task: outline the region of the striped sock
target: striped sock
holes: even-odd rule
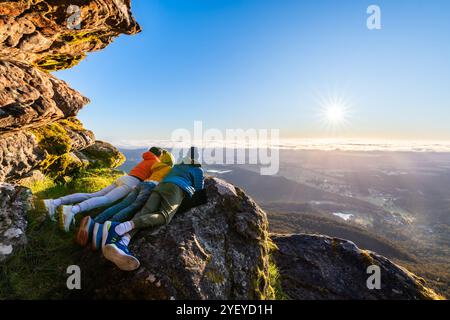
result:
[[[125,246],[128,246],[130,241],[130,236],[129,234],[126,234],[119,240],[119,244],[120,243]]]

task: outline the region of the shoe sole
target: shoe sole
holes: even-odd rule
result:
[[[77,233],[76,238],[76,243],[83,247],[87,245],[88,241],[88,237],[89,235],[87,229],[90,219],[90,218],[88,215],[81,220],[80,226]]]
[[[38,212],[42,212],[44,211],[48,212],[47,208],[46,208],[44,200],[38,199],[37,199],[33,202],[35,210],[40,211]]]
[[[47,205],[47,202],[53,203],[48,200],[44,200],[42,201],[48,214],[51,219],[54,219],[54,217],[56,209],[54,205],[52,204],[51,206]]]
[[[67,231],[65,230],[64,221],[64,215],[62,210],[60,210],[57,212],[58,216],[58,221],[59,227],[61,231]]]
[[[39,200],[34,200],[33,203],[34,209],[38,211],[39,212],[46,212],[51,219],[54,220],[55,220],[56,207],[55,206],[49,207],[47,204],[46,200],[38,199]]]
[[[97,251],[98,249],[96,242],[97,242],[97,235],[99,231],[98,230],[99,224],[96,223],[94,226],[92,238],[92,244],[91,248],[93,251]]]
[[[140,264],[139,260],[133,257],[121,254],[119,250],[113,245],[106,245],[104,249],[104,254],[105,258],[112,262],[120,269],[124,271],[133,271],[139,268]]]
[[[108,227],[112,224],[110,223],[106,222],[103,224],[102,235],[102,241],[101,248],[103,253],[106,244],[107,236],[108,238],[109,229]]]

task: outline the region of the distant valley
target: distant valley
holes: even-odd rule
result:
[[[262,206],[268,214],[272,232],[286,233],[318,233],[351,240],[361,247],[372,250],[398,261],[424,277],[439,290],[449,295],[450,275],[450,153],[317,151],[282,150],[280,157],[280,173],[275,176],[260,176],[259,167],[252,165],[215,165],[205,166],[206,173],[220,177],[242,188]],[[128,172],[139,160],[143,150],[120,150],[127,156],[127,161],[121,169]]]

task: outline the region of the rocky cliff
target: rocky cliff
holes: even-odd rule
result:
[[[32,170],[38,168],[49,173],[64,175],[67,167],[73,168],[82,165],[73,154],[93,144],[95,140],[93,133],[83,128],[82,124],[73,117],[90,101],[61,80],[53,76],[49,72],[73,67],[90,52],[102,49],[112,42],[114,38],[121,34],[136,34],[141,29],[132,16],[129,0],[77,0],[68,2],[57,0],[0,0],[0,164],[0,181],[13,181],[23,177]]]

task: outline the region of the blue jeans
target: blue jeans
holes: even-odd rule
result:
[[[151,193],[157,184],[153,182],[143,182],[137,185],[135,189],[129,193],[127,197],[117,204],[107,209],[97,216],[94,221],[101,224],[107,221],[123,222],[132,219],[135,214],[142,208],[150,196]]]

